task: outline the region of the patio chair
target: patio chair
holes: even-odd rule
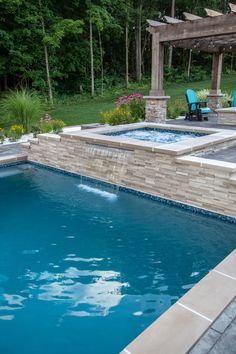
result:
[[[195,120],[199,121],[208,120],[208,119],[207,115],[211,112],[212,112],[210,108],[207,107],[207,101],[197,101],[197,95],[195,91],[191,89],[188,89],[186,92],[186,96],[188,107],[188,112],[186,115],[185,119],[190,120]]]
[[[228,102],[230,106],[231,107],[235,107],[236,109],[236,90],[234,90],[232,94],[232,100],[228,101]]]

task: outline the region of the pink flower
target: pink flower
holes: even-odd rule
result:
[[[115,105],[118,106],[125,105],[129,104],[130,101],[134,99],[139,100],[141,100],[143,98],[143,94],[139,93],[133,93],[127,96],[123,96],[119,97],[118,101],[115,102]]]

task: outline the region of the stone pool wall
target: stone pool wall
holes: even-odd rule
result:
[[[207,160],[201,157],[186,155],[177,156],[172,153],[152,151],[149,147],[142,146],[141,142],[132,148],[124,143],[119,147],[104,140],[104,144],[93,142],[85,137],[77,137],[64,134],[60,136],[45,134],[31,142],[28,152],[28,159],[33,161],[98,179],[166,198],[178,201],[226,215],[236,216],[236,164]]]

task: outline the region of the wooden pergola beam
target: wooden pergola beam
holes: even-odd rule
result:
[[[222,16],[223,14],[223,13],[210,9],[206,8],[204,9],[207,15],[207,16],[212,17]]]
[[[161,43],[162,42],[168,42],[180,40],[201,38],[213,36],[213,37],[231,34],[236,34],[236,13],[230,13],[230,14],[214,17],[201,19],[201,21],[193,21],[177,23],[172,25],[166,26],[160,26],[152,29],[152,33],[153,32],[159,33]]]
[[[236,43],[236,34],[229,36],[210,37],[197,39],[189,39],[164,43],[164,44],[168,45],[172,44],[171,45],[178,48],[193,49],[194,49],[210,53],[227,51],[225,52],[233,52],[235,51]]]

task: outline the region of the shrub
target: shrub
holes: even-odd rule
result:
[[[24,127],[21,125],[15,125],[11,126],[11,127],[9,131],[9,134],[8,134],[11,141],[15,141],[21,138],[21,137],[24,133]]]
[[[52,123],[52,127],[53,133],[57,134],[61,132],[62,132],[63,128],[65,127],[65,123],[61,120],[53,120]]]
[[[117,107],[123,107],[127,108],[130,112],[135,121],[144,120],[145,118],[145,102],[143,98],[143,95],[139,93],[134,93],[127,96],[121,96],[115,103]]]
[[[164,68],[164,75],[166,82],[171,82],[180,83],[197,81],[201,81],[207,78],[207,71],[200,66],[192,66],[190,76],[188,77],[186,73],[181,66],[177,68],[173,67],[169,68],[169,67],[165,65]]]
[[[0,143],[4,143],[3,142],[5,138],[5,136],[4,129],[0,128]]]
[[[41,133],[41,129],[39,125],[33,125],[31,128],[31,132],[33,133],[33,137],[36,138],[38,133],[39,135]]]
[[[114,109],[106,112],[102,112],[100,113],[101,117],[101,123],[104,124],[117,125],[122,124],[126,124],[133,123],[137,120],[131,115],[131,113],[127,108],[123,107],[117,107]]]
[[[140,100],[134,99],[130,101],[129,106],[130,112],[133,117],[138,120],[144,120],[145,118],[145,103],[143,99],[138,99]]]
[[[229,107],[229,101],[233,100],[232,99],[232,95],[228,94],[230,93],[225,93],[225,94],[222,100],[222,104],[224,108]]]
[[[43,105],[41,100],[37,94],[30,92],[24,89],[15,91],[10,91],[5,97],[2,102],[2,107],[7,113],[10,119],[22,125],[27,133],[29,132],[32,124],[38,117],[38,120],[43,109]]]
[[[143,99],[143,95],[139,93],[134,93],[127,96],[122,96],[115,102],[116,108],[112,110],[105,112],[100,112],[101,118],[100,123],[105,124],[106,123],[112,125],[127,124],[134,123],[141,120],[145,119],[145,103]]]
[[[40,129],[41,133],[51,133],[53,130],[52,122],[50,122],[42,121],[40,124]]]
[[[168,102],[167,109],[167,117],[170,119],[174,119],[182,115],[185,115],[187,111],[187,105],[184,99],[175,99],[177,100]]]
[[[200,101],[206,101],[207,99],[208,94],[209,96],[209,90],[207,89],[204,89],[197,91],[197,100]]]
[[[204,89],[197,91],[197,99],[200,101],[206,101],[207,99],[208,94],[209,96],[209,90],[207,89]],[[224,97],[222,99],[222,105],[224,108],[229,106],[229,103],[228,103],[232,98],[232,96],[228,93],[227,92],[222,94],[224,94]]]
[[[143,95],[140,93],[133,93],[127,96],[120,96],[118,100],[115,102],[116,106],[120,106],[127,105],[133,100],[141,100],[143,99]]]
[[[50,118],[47,117],[45,120],[45,118],[41,119],[39,127],[34,127],[35,136],[38,133],[52,133],[50,132],[57,134],[61,132],[62,132],[63,128],[65,125],[65,123],[61,120],[54,120]]]

